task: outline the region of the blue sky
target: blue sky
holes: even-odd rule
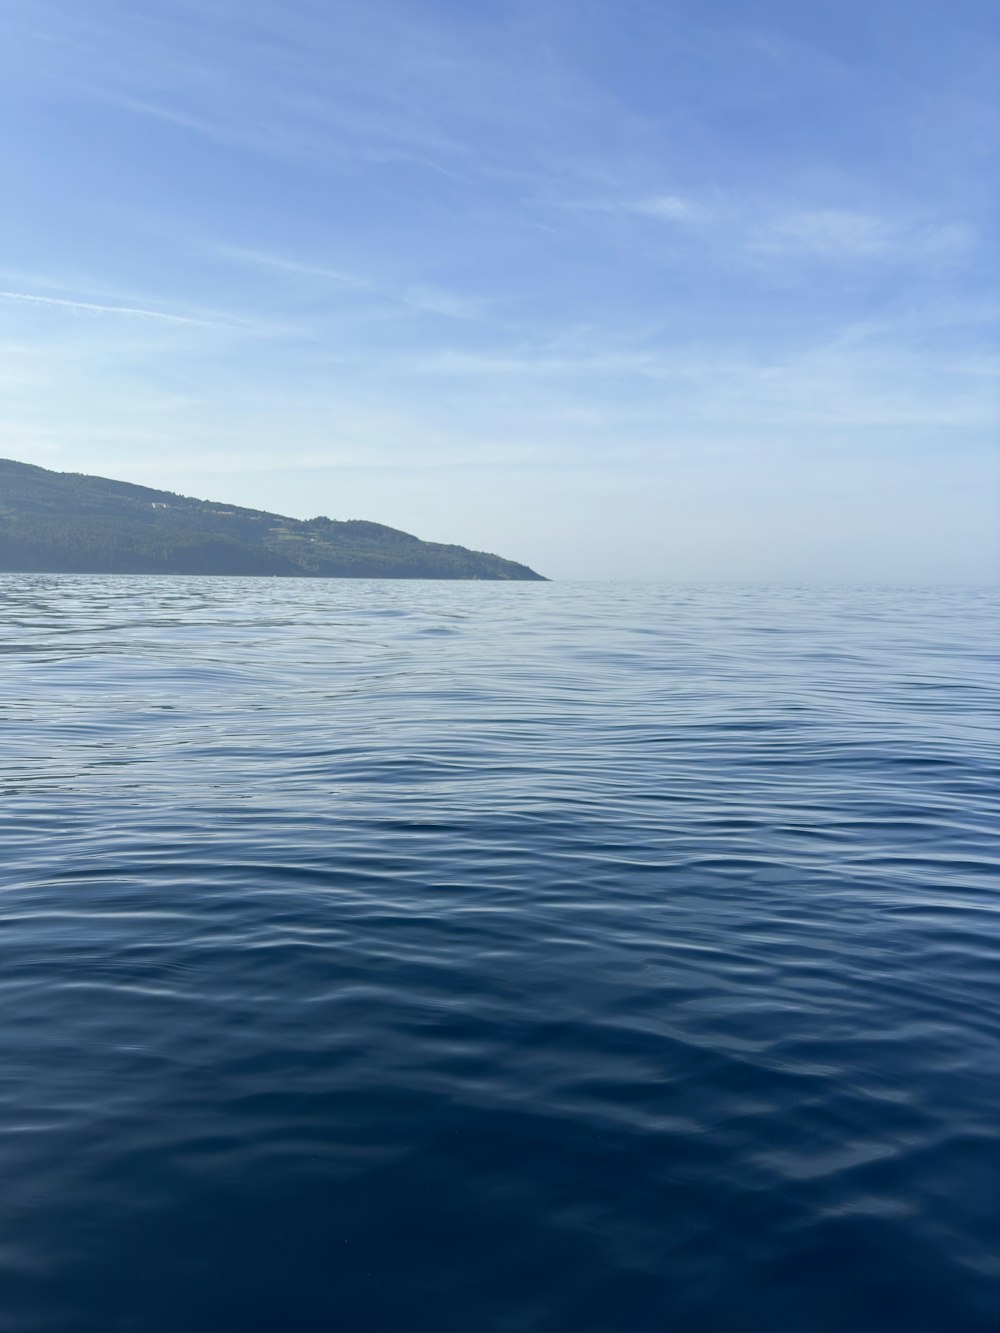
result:
[[[1000,516],[997,239],[1000,28],[993,0],[530,0],[367,0],[7,0],[2,75],[5,206],[0,224],[0,455],[296,514],[373,518],[429,537],[498,551],[558,577],[984,581],[997,577]]]

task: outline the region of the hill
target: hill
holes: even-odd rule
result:
[[[128,483],[76,473],[60,473],[11,460],[0,460],[0,571],[141,574],[200,574],[320,577],[362,577],[509,580],[539,580],[543,577],[524,565],[458,546],[427,542],[391,527],[360,520],[339,521],[324,517],[301,521],[269,512],[191,498]]]

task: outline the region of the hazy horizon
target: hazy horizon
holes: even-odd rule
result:
[[[553,578],[989,583],[1000,574],[996,250],[999,22],[986,3],[797,5],[788,0],[587,6],[568,0],[467,7],[455,3],[285,4],[12,0],[4,54],[6,209],[0,299],[5,362],[0,456],[303,517],[362,518],[521,561]]]

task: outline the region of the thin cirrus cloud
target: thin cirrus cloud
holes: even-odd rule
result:
[[[449,23],[418,22],[401,7],[385,6],[379,11],[341,1],[337,13],[324,17],[312,4],[294,0],[281,10],[260,9],[249,18],[234,7],[228,22],[225,5],[209,18],[202,7],[177,1],[124,15],[99,0],[86,11],[58,0],[46,3],[61,39],[41,48],[40,74],[76,88],[89,100],[135,117],[161,122],[225,147],[250,149],[272,159],[302,161],[413,162],[446,174],[459,168],[485,172],[490,164],[470,141],[465,122],[470,98],[487,105],[476,89],[492,80],[496,65],[460,42]],[[496,97],[491,115],[504,103]]]
[[[482,303],[469,296],[418,283],[409,283],[394,287],[385,282],[377,282],[367,276],[320,264],[256,250],[230,246],[209,247],[217,257],[254,269],[278,274],[296,281],[307,280],[347,291],[369,295],[377,300],[416,311],[462,320],[479,320],[483,318]]]
[[[635,198],[627,194],[608,194],[589,197],[569,197],[544,200],[545,205],[584,217],[588,215],[632,215],[662,223],[679,224],[697,224],[710,223],[716,219],[717,210],[699,200],[680,193],[668,192],[652,192]]]
[[[970,257],[977,245],[976,229],[967,222],[943,219],[923,223],[909,218],[842,208],[780,209],[753,198],[706,201],[678,193],[655,193],[639,198],[610,198],[568,202],[563,206],[583,216],[587,214],[629,216],[643,221],[653,228],[668,228],[673,236],[681,234],[706,246],[705,254],[723,252],[732,260],[742,253],[759,261],[769,258],[790,259],[819,264],[907,263],[926,260],[943,265]]]
[[[845,262],[878,260],[907,261],[933,257],[940,261],[950,256],[959,257],[971,250],[975,243],[974,229],[968,224],[950,221],[921,225],[852,210],[825,208],[777,214],[755,229],[749,237],[749,247],[759,254],[819,261]]]
[[[218,328],[237,327],[229,322],[190,315],[180,315],[142,307],[94,302],[61,297],[55,297],[15,291],[0,290],[0,301],[17,303],[82,315],[100,315],[150,321],[189,327]]]
[[[649,197],[637,200],[625,205],[627,210],[642,216],[669,223],[692,224],[706,223],[712,220],[713,212],[708,206],[695,200],[676,194],[657,194]]]

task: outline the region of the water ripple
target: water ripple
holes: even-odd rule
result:
[[[0,1325],[4,1333],[249,1333],[421,1329],[444,1333],[630,1333],[755,1331],[979,1333],[999,1326],[1000,837],[995,595],[985,590],[842,590],[3,576],[0,922],[2,1027]]]

